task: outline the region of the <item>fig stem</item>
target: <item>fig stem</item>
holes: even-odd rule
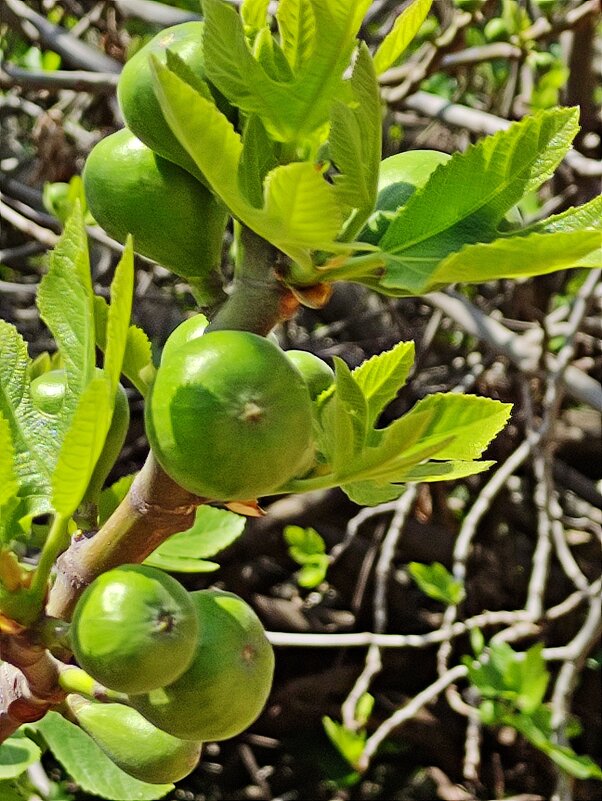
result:
[[[249,229],[241,226],[238,241],[238,251],[232,292],[210,322],[206,332],[222,329],[248,331],[265,336],[280,321],[283,301],[288,293],[278,279],[274,268],[277,258],[277,251],[272,245]]]
[[[82,669],[73,665],[65,665],[61,663],[59,667],[59,685],[66,693],[73,694],[77,694],[93,700],[104,702],[114,702],[127,703],[127,696],[123,694],[109,689],[98,683],[87,673]]]
[[[54,518],[47,538],[43,546],[37,566],[29,589],[22,601],[22,606],[19,612],[19,622],[27,625],[32,623],[40,614],[44,605],[48,588],[48,583],[53,566],[59,555],[68,548],[69,542],[68,524],[70,518],[57,514]]]
[[[182,488],[163,471],[151,453],[119,506],[98,532],[73,538],[71,545],[57,562],[57,575],[49,597],[47,612],[50,616],[69,620],[80,594],[96,577],[110,569],[126,563],[140,563],[165,540],[174,533],[185,530],[193,524],[196,508],[205,501]]]

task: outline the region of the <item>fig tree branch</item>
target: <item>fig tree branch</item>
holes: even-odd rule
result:
[[[38,720],[53,706],[62,702],[65,694],[59,686],[57,663],[43,646],[30,642],[27,631],[24,635],[0,635],[0,733],[0,743],[17,730],[21,724]]]
[[[477,135],[488,135],[509,127],[509,121],[490,113],[451,102],[446,99],[424,91],[418,91],[403,98],[400,102],[402,106],[429,117],[436,118],[450,125],[466,128]],[[570,149],[565,158],[565,163],[579,175],[585,177],[597,177],[602,176],[602,162],[586,157],[574,149]],[[388,100],[386,91],[383,99]]]
[[[32,9],[23,0],[4,0],[4,20],[13,30],[21,31],[31,40],[51,49],[61,55],[65,62],[76,68],[105,72],[116,73],[121,72],[121,64],[116,60],[74,37],[66,30],[52,23]]]
[[[183,489],[165,474],[151,453],[133,483],[128,493],[114,513],[99,531],[75,537],[69,547],[58,560],[56,580],[51,590],[47,607],[49,616],[68,620],[80,594],[98,575],[120,564],[141,562],[162,542],[173,534],[186,529],[193,524],[196,507],[204,500]]]
[[[114,93],[117,83],[118,77],[116,73],[85,70],[64,70],[44,71],[25,69],[5,63],[0,71],[0,87],[9,88],[16,86],[32,89],[45,89],[53,91],[60,89],[68,89],[72,91],[87,91],[95,93]]]

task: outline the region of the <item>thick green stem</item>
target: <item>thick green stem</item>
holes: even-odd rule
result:
[[[224,329],[249,331],[265,336],[282,319],[288,316],[286,305],[291,295],[278,280],[274,269],[277,257],[277,251],[272,245],[247,228],[242,228],[239,236],[237,265],[231,294],[210,322],[207,331]]]

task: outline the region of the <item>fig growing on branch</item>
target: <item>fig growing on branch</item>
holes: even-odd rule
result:
[[[217,280],[215,274],[221,262],[222,240],[228,214],[210,191],[186,171],[156,154],[139,140],[129,129],[125,128],[99,141],[87,158],[83,174],[85,192],[89,209],[98,223],[111,236],[123,244],[128,234],[133,235],[135,251],[186,278],[193,286],[198,284],[201,292],[206,283],[208,292]]]
[[[195,654],[198,626],[195,608],[189,594],[180,583],[162,571],[146,565],[124,565],[100,575],[83,593],[77,604],[71,626],[71,639],[72,649],[80,666],[97,681],[111,689],[126,693],[144,693],[172,682],[188,668]]]
[[[202,314],[195,314],[185,320],[172,331],[165,343],[161,356],[161,361],[165,360],[169,360],[171,354],[175,353],[178,349],[192,340],[202,336],[208,324],[207,318]]]
[[[190,593],[196,608],[200,633],[194,659],[188,670],[170,685],[145,695],[138,695],[130,698],[131,704],[154,725],[177,737],[210,741],[222,740],[235,736],[246,728],[258,717],[266,702],[270,691],[274,666],[274,655],[259,618],[247,603],[232,593],[208,590]]]
[[[168,475],[186,489],[202,497],[220,501],[249,500],[271,493],[288,480],[305,464],[312,449],[312,415],[309,391],[301,375],[281,350],[265,338],[243,331],[220,330],[208,333],[187,343],[164,358],[158,370],[145,411],[146,432],[153,453]]]
[[[321,359],[311,352],[293,349],[286,352],[287,357],[300,372],[307,384],[311,399],[315,400],[319,395],[333,384],[335,379],[333,370]]]
[[[120,703],[101,703],[90,701],[78,695],[71,695],[66,699],[69,709],[79,724],[114,763],[129,775],[142,781],[159,784],[175,782],[187,776],[198,764],[202,746],[200,742],[179,739],[155,727],[134,709]]]
[[[66,374],[64,369],[57,369],[45,372],[35,378],[30,385],[30,393],[33,405],[36,410],[45,415],[57,415],[61,410],[64,402],[66,390]]]
[[[203,37],[204,23],[200,21],[190,21],[166,28],[158,34],[128,60],[120,75],[117,91],[119,102],[126,124],[135,135],[157,154],[182,167],[203,180],[194,162],[173,133],[165,119],[155,92],[151,66],[151,56],[158,58],[161,63],[166,64],[168,50],[180,58],[193,75],[201,79],[205,79],[203,48]],[[234,111],[215,87],[210,87],[218,106],[227,116],[232,117]]]

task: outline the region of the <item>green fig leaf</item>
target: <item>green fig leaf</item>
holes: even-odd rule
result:
[[[406,487],[401,484],[388,483],[382,484],[369,480],[352,482],[341,485],[341,488],[351,501],[361,506],[375,506],[395,500],[402,496],[405,491]]]
[[[405,471],[401,480],[408,483],[432,482],[456,480],[478,474],[487,470],[494,465],[495,461],[471,461],[453,460],[440,462],[431,460],[423,464],[412,467]]]
[[[285,3],[278,16],[284,26],[283,51],[290,65],[298,67],[292,80],[285,82],[274,80],[253,56],[246,41],[242,20],[234,9],[216,0],[205,0],[203,5],[206,23],[204,42],[208,78],[233,103],[246,113],[259,115],[271,136],[278,141],[299,142],[328,122],[332,101],[342,92],[343,74],[348,65],[362,20],[370,4],[370,0],[361,0],[352,4],[345,0],[316,0]]]
[[[268,135],[259,117],[251,115],[246,122],[243,134],[243,147],[241,156],[238,166],[238,183],[243,196],[256,208],[262,208],[264,200],[263,184],[268,173],[276,167],[278,162],[276,157],[275,144]]]
[[[337,201],[346,212],[357,210],[347,225],[341,237],[351,240],[368,218],[376,202],[379,167],[382,145],[381,107],[379,89],[370,54],[364,42],[360,46],[349,85],[353,98],[351,106],[338,100],[333,104],[329,140],[329,153],[337,171],[334,178]]]
[[[18,732],[5,740],[0,746],[0,780],[5,780],[14,779],[21,775],[33,764],[39,761],[41,754],[40,748],[29,738],[21,732]]]
[[[210,572],[219,568],[217,563],[205,561],[206,557],[212,557],[234,542],[243,532],[246,518],[229,511],[204,505],[197,508],[194,525],[188,530],[174,534],[163,543],[144,561],[147,564],[167,570],[174,570],[180,572]]]
[[[145,332],[136,325],[129,325],[127,335],[121,368],[122,372],[136,387],[144,398],[147,394],[154,372],[151,344]],[[95,329],[96,343],[100,350],[104,352],[107,346],[107,332],[109,305],[103,297],[96,295],[94,299],[95,321]]]
[[[440,261],[429,277],[433,285],[449,284],[459,282],[465,283],[541,275],[563,269],[580,267],[588,256],[600,251],[600,232],[592,229],[566,232],[521,234],[498,239],[490,243],[480,243],[468,245]],[[388,286],[391,280],[387,276],[383,281],[383,286]]]
[[[465,595],[462,584],[456,580],[443,564],[436,562],[427,565],[419,562],[410,562],[408,566],[408,572],[421,590],[429,597],[435,600],[440,601],[448,605],[456,605],[460,603]]]
[[[433,0],[412,0],[399,14],[392,29],[385,37],[374,55],[374,68],[377,74],[381,74],[394,64],[399,58],[413,39],[429,13]]]
[[[405,384],[414,362],[415,354],[415,347],[413,342],[400,342],[391,349],[366,360],[352,372],[353,377],[361,389],[368,403],[368,424],[373,425],[382,411],[396,396]]]
[[[468,244],[488,242],[498,237],[498,226],[504,215],[525,193],[537,187],[550,176],[567,151],[578,128],[576,109],[567,108],[541,112],[512,125],[507,129],[482,139],[463,153],[456,153],[447,163],[440,165],[423,188],[415,192],[393,218],[380,242],[387,266],[382,282],[384,288],[396,288],[417,294],[427,291],[438,281],[434,276],[441,261]],[[470,281],[483,280],[475,270],[470,275]]]
[[[281,0],[278,4],[276,15],[281,41],[281,47],[294,73],[298,74],[310,59],[313,51],[316,34],[316,16],[311,3],[306,0]]]
[[[247,29],[256,30],[263,28],[266,24],[269,4],[269,0],[243,0],[240,11],[243,22]]]
[[[43,277],[38,290],[37,303],[41,318],[49,328],[60,351],[67,377],[66,391],[62,414],[67,420],[73,413],[79,396],[94,374],[95,366],[95,342],[93,320],[93,295],[86,232],[80,206],[77,202],[72,216],[67,220],[64,231],[50,257],[50,264],[47,274]]]
[[[28,511],[33,515],[51,512],[50,500],[52,475],[62,437],[62,427],[58,421],[52,426],[46,417],[36,412],[30,398],[28,370],[30,362],[27,351],[27,345],[14,326],[0,319],[0,348],[2,355],[0,362],[0,412],[8,424],[14,453],[13,465],[19,484],[19,495],[24,499]]]
[[[134,285],[134,268],[132,238],[128,237],[122,256],[116,268],[111,287],[111,301],[108,311],[106,329],[106,340],[103,369],[110,382],[112,397],[116,392],[122,370],[127,344],[132,305]]]
[[[91,381],[82,394],[61,448],[52,480],[53,493],[52,497],[53,507],[58,514],[66,518],[71,517],[83,498],[103,447],[110,424],[114,401],[109,380],[105,377],[98,376]]]
[[[0,411],[0,452],[2,455],[0,462],[0,518],[2,515],[2,507],[17,495],[19,487],[15,463],[15,449],[12,438],[10,426],[8,421]]]
[[[505,425],[510,415],[512,405],[483,397],[450,393],[435,393],[418,402],[403,419],[410,422],[413,416],[427,411],[433,413],[415,448],[420,448],[444,436],[450,437],[450,442],[436,452],[436,458],[443,460],[470,460],[479,458],[490,442]],[[411,448],[408,453],[413,454]]]
[[[587,232],[583,229],[602,230],[602,195],[578,207],[573,207],[559,214],[551,216],[524,229],[518,233],[526,236],[532,233],[551,234],[561,232]],[[599,267],[602,262],[602,244],[600,238],[590,253],[578,259],[573,258],[571,266],[593,268]]]

